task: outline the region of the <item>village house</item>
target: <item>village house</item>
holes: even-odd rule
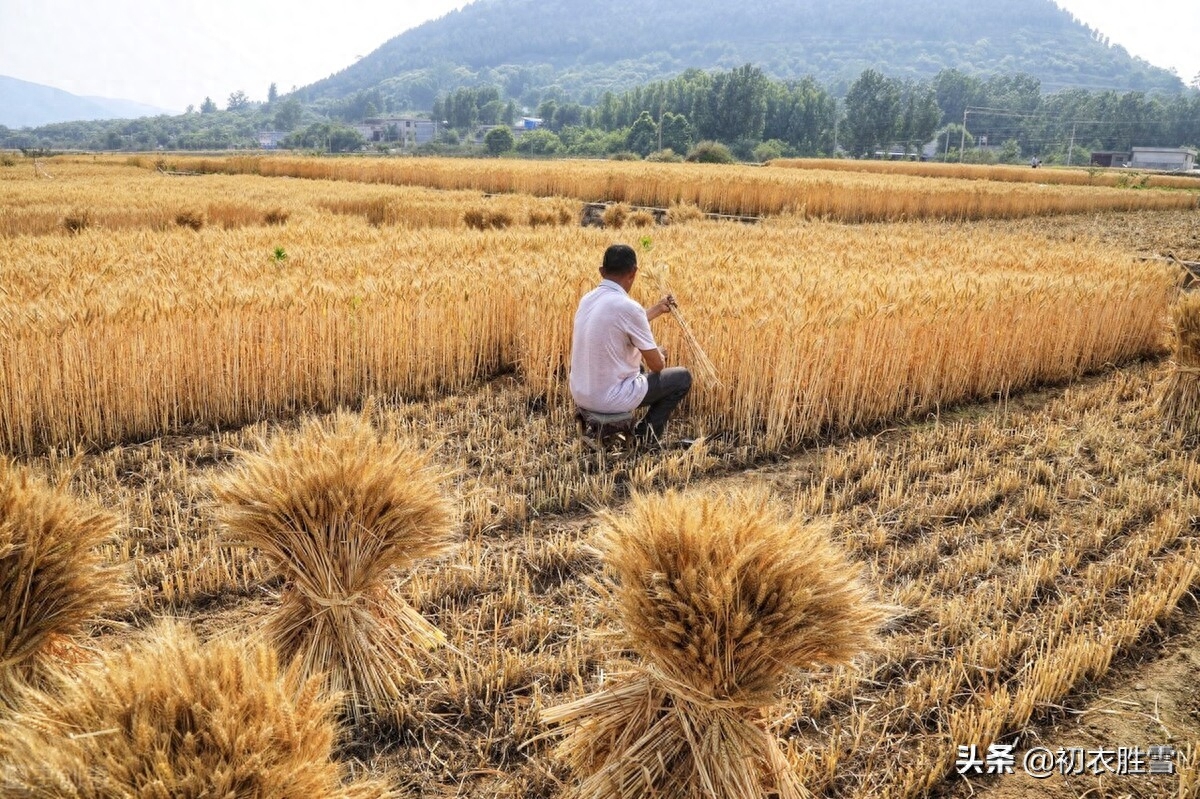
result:
[[[1129,164],[1132,168],[1171,171],[1190,171],[1195,167],[1197,154],[1197,150],[1185,147],[1168,148],[1164,147],[1132,147],[1132,157]]]
[[[392,142],[401,147],[421,145],[433,141],[438,135],[438,125],[434,120],[411,117],[388,116],[366,118],[354,127],[368,143]]]

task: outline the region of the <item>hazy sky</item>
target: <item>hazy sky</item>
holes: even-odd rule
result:
[[[465,0],[296,0],[269,3],[257,0],[0,0],[0,74],[59,88],[77,94],[134,100],[177,112],[209,96],[222,108],[233,91],[242,90],[253,100],[265,100],[269,84],[275,81],[281,93],[320,79],[347,66],[404,30],[466,5]],[[1060,5],[1128,50],[1161,67],[1174,68],[1187,83],[1200,71],[1200,13],[1195,0],[1058,0]]]

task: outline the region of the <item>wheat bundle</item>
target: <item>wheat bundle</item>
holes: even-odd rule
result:
[[[443,634],[403,600],[388,583],[389,571],[444,552],[451,545],[454,528],[452,507],[440,490],[444,475],[433,467],[428,456],[406,442],[383,438],[358,417],[343,415],[329,423],[309,422],[294,434],[277,436],[256,453],[246,453],[240,466],[213,486],[228,544],[259,549],[285,582],[279,609],[266,623],[267,632],[287,659],[299,661],[306,675],[325,673],[328,690],[347,694],[350,712],[357,719],[363,711],[385,713],[409,681],[419,675],[428,651],[446,642]]]
[[[115,797],[224,797],[228,799],[291,799],[295,797],[362,799],[392,795],[383,785],[365,781],[342,785],[342,768],[330,757],[336,731],[333,710],[338,698],[322,695],[318,681],[303,679],[298,668],[280,672],[274,651],[263,643],[250,649],[231,641],[215,641],[202,646],[188,630],[168,624],[140,643],[106,656],[99,669],[61,680],[50,693],[25,688],[21,712],[0,724],[0,751],[6,752],[4,769],[0,769],[0,793],[6,797],[100,799]]]
[[[672,303],[671,315],[678,325],[695,367],[697,373],[701,380],[718,387],[723,386],[716,369],[704,350],[677,303]],[[669,265],[658,265],[649,272],[657,292],[668,295],[672,294],[669,285]]]
[[[16,684],[39,682],[54,659],[54,650],[84,630],[89,621],[126,598],[123,570],[107,563],[97,547],[109,540],[117,528],[117,519],[106,511],[89,505],[6,462],[0,461],[0,658],[0,705],[8,701]]]
[[[1182,295],[1176,303],[1172,312],[1175,338],[1173,365],[1160,400],[1160,411],[1167,423],[1189,436],[1200,434],[1200,293],[1188,293]]]
[[[625,646],[642,658],[601,691],[543,713],[543,721],[567,733],[557,754],[583,777],[576,794],[587,799],[630,799],[647,796],[722,799],[756,799],[771,792],[783,798],[807,795],[766,724],[764,710],[776,700],[786,677],[796,669],[847,661],[872,642],[883,615],[851,565],[822,528],[785,516],[763,491],[727,494],[635,496],[628,516],[604,515],[600,538],[608,574],[602,590],[621,627]]]

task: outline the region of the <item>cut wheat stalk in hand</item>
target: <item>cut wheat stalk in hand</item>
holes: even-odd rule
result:
[[[677,302],[672,297],[671,304],[671,316],[676,320],[700,378],[706,382],[719,386],[723,385],[715,367],[705,352],[692,330]],[[662,294],[672,295],[668,283],[667,276],[669,265],[661,264],[655,266],[649,274],[655,285],[655,290]]]

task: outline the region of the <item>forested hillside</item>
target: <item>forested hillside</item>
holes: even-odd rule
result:
[[[768,0],[736,6],[714,0],[614,0],[585,6],[569,0],[477,0],[464,8],[396,37],[345,70],[300,91],[302,100],[335,99],[376,88],[389,108],[429,109],[437,96],[460,86],[493,85],[528,106],[548,96],[592,104],[607,91],[619,91],[691,69],[733,68],[750,62],[774,78],[813,77],[841,94],[868,67],[899,78],[928,79],[947,67],[980,76],[1025,73],[1039,79],[1044,91],[1073,88],[1178,92],[1183,86],[1179,78],[1112,45],[1049,0],[1013,0],[992,4],[969,4],[940,0],[905,0],[884,4],[860,0],[813,3]]]
[[[331,152],[397,149],[397,142],[355,125],[384,113],[409,112],[438,121],[438,137],[417,147],[417,152],[479,155],[488,127],[512,125],[529,113],[544,120],[541,129],[515,136],[496,133],[487,150],[535,156],[680,158],[717,141],[740,160],[762,161],[783,156],[904,154],[915,156],[937,138],[940,159],[1017,161],[1034,155],[1049,163],[1086,163],[1089,151],[1200,144],[1200,91],[1185,88],[1177,77],[1112,47],[1049,0],[1016,0],[984,9],[931,0],[917,8],[913,0],[872,8],[861,0],[801,5],[769,0],[732,12],[710,0],[613,0],[602,12],[559,0],[480,0],[396,38],[338,75],[293,94],[251,104],[240,91],[230,95],[224,112],[208,97],[194,114],[117,123],[63,123],[18,132],[0,127],[0,148],[167,150],[258,148],[260,131],[272,130],[280,147]]]

